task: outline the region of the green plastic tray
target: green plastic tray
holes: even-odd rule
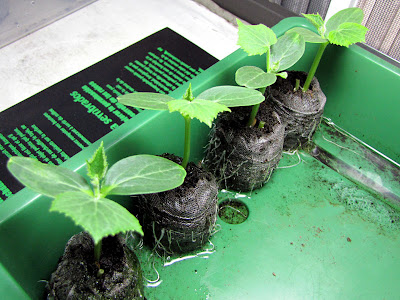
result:
[[[147,278],[145,293],[148,299],[336,299],[340,298],[361,299],[391,299],[400,297],[400,256],[399,183],[400,139],[397,131],[400,126],[399,110],[400,70],[357,46],[346,49],[330,46],[323,58],[324,65],[319,68],[317,75],[328,98],[323,121],[315,136],[315,145],[307,151],[284,154],[279,166],[265,187],[250,194],[221,193],[221,201],[226,198],[238,198],[249,207],[249,217],[243,224],[231,225],[218,220],[218,231],[201,251],[181,257],[159,257],[146,248],[136,250]],[[2,299],[38,299],[43,297],[45,284],[55,267],[67,240],[81,230],[61,214],[48,212],[50,199],[24,189],[0,205],[0,294]],[[182,155],[184,122],[177,113],[143,111],[124,125],[102,138],[111,163],[126,156],[141,153],[160,154],[166,152]],[[248,57],[239,49],[191,81],[195,94],[215,85],[234,84],[234,72],[242,65],[265,65],[265,57]],[[200,161],[209,129],[194,121],[192,161]],[[85,162],[98,146],[97,142],[62,165],[85,175]],[[284,20],[273,28],[278,35],[295,26],[308,26],[303,18],[290,18]],[[312,45],[307,45],[306,55],[293,69],[306,71],[317,48]],[[133,200],[123,196],[114,199],[129,208]],[[185,85],[171,94],[178,97],[184,94]]]

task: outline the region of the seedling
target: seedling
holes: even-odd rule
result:
[[[146,109],[159,110],[168,110],[171,112],[178,111],[183,117],[185,121],[185,133],[184,152],[183,159],[181,164],[183,168],[186,168],[189,160],[190,152],[191,120],[195,118],[211,127],[213,120],[217,117],[218,113],[225,111],[230,111],[229,107],[252,105],[260,103],[264,100],[264,96],[260,92],[241,87],[233,86],[220,86],[211,88],[194,97],[192,92],[191,83],[182,98],[178,100],[170,96],[162,94],[147,92],[139,92],[123,95],[118,98],[119,102],[125,105]]]
[[[334,44],[341,46],[349,47],[349,45],[359,42],[365,42],[365,36],[368,29],[361,24],[364,16],[362,9],[355,7],[342,10],[332,16],[329,20],[325,21],[322,18],[319,14],[303,14],[303,16],[309,20],[313,24],[317,30],[318,34],[305,28],[296,27],[288,31],[288,33],[297,33],[301,34],[306,42],[315,43],[319,43],[320,45],[312,64],[306,80],[302,90],[307,91],[314,76],[327,45]]]
[[[287,74],[285,70],[292,66],[301,58],[304,53],[305,47],[305,42],[303,37],[297,32],[289,32],[277,38],[274,32],[268,27],[262,24],[256,25],[245,25],[239,20],[237,20],[238,26],[238,44],[249,56],[266,54],[266,71],[254,66],[245,66],[238,69],[235,75],[235,79],[238,85],[253,89],[258,89],[263,95],[267,87],[275,83],[277,76],[287,78]],[[260,104],[256,104],[253,108],[247,124],[249,126],[253,126]]]
[[[96,151],[93,157],[87,161],[87,174],[90,179],[90,183],[82,176],[66,168],[44,164],[34,159],[25,157],[10,157],[7,166],[10,172],[23,184],[29,188],[41,194],[54,198],[51,205],[50,210],[62,213],[69,217],[91,235],[95,245],[95,261],[99,262],[101,251],[102,239],[107,236],[129,231],[134,231],[144,235],[139,221],[127,209],[106,197],[110,195],[129,195],[153,193],[169,190],[180,186],[183,182],[187,172],[180,166],[164,158],[150,155],[135,155],[120,160],[108,169],[108,164],[102,142],[100,146]]]

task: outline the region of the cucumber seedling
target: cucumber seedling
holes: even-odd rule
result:
[[[83,228],[92,238],[94,242],[94,256],[98,266],[101,253],[102,239],[110,235],[115,235],[122,232],[133,231],[143,235],[142,229],[137,218],[121,205],[107,198],[108,195],[131,195],[153,193],[169,190],[180,186],[183,182],[186,175],[186,171],[181,166],[166,159],[151,155],[136,155],[125,158],[112,165],[108,170],[108,164],[102,142],[100,146],[96,151],[93,157],[87,161],[87,174],[90,179],[90,183],[82,176],[68,169],[59,166],[55,166],[42,163],[32,158],[22,157],[10,157],[7,166],[9,171],[23,184],[34,191],[54,199],[49,210],[59,212],[71,218],[75,223]]]
[[[338,12],[326,21],[325,22],[319,14],[302,14],[317,29],[318,34],[308,29],[300,27],[296,27],[288,31],[288,33],[296,33],[301,34],[306,42],[320,44],[319,48],[315,56],[302,90],[307,91],[318,67],[321,59],[327,46],[331,44],[348,47],[352,44],[359,42],[365,42],[365,36],[368,29],[360,23],[363,21],[364,14],[361,8],[354,7],[344,9]]]
[[[287,73],[284,71],[293,65],[303,56],[305,48],[305,42],[303,36],[296,32],[289,32],[277,38],[273,30],[263,24],[255,25],[246,25],[237,19],[238,27],[238,44],[249,56],[266,54],[266,70],[253,66],[245,66],[240,68],[236,71],[235,78],[237,84],[252,89],[258,89],[263,95],[267,87],[275,83],[277,76],[287,79]],[[253,106],[252,111],[248,120],[247,126],[253,126],[255,122],[255,118],[261,104],[257,104]]]
[[[183,168],[186,168],[189,161],[190,153],[191,119],[195,118],[210,127],[213,121],[217,116],[219,112],[230,111],[229,107],[253,105],[260,103],[264,100],[264,96],[258,91],[236,86],[217,86],[204,91],[196,97],[193,96],[191,84],[189,86],[181,99],[176,99],[168,95],[148,92],[139,92],[123,95],[117,98],[123,104],[129,106],[138,107],[144,109],[177,111],[181,114],[185,122],[185,129],[184,150],[183,159],[181,164]]]

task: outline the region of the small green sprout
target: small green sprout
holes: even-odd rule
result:
[[[310,69],[305,83],[303,87],[303,91],[307,91],[318,67],[319,63],[328,44],[333,44],[346,47],[357,42],[365,42],[365,36],[368,29],[361,24],[364,14],[361,8],[354,7],[341,10],[332,16],[329,20],[325,21],[322,18],[319,14],[303,14],[304,17],[314,25],[318,32],[318,34],[305,28],[296,27],[288,31],[288,33],[298,33],[302,35],[306,42],[313,43],[319,43],[320,45]]]
[[[186,168],[189,161],[190,153],[191,119],[195,118],[211,127],[213,121],[217,116],[219,112],[230,111],[229,107],[252,105],[260,103],[264,100],[264,96],[260,92],[241,87],[233,86],[220,86],[211,88],[194,97],[192,92],[191,83],[181,99],[176,99],[170,96],[162,94],[147,92],[139,92],[128,94],[118,97],[119,102],[128,106],[138,107],[144,109],[177,111],[183,116],[185,123],[185,133],[184,152],[183,159],[181,164],[183,168]]]
[[[137,218],[121,205],[107,198],[108,195],[131,195],[161,192],[175,188],[182,184],[186,175],[186,171],[181,166],[161,157],[149,155],[135,155],[120,160],[109,168],[102,142],[94,155],[87,163],[87,167],[90,184],[86,181],[84,177],[66,168],[44,164],[34,159],[25,157],[11,157],[7,165],[8,169],[23,185],[39,193],[55,199],[51,203],[50,211],[62,212],[91,235],[95,246],[95,261],[99,262],[101,251],[102,239],[107,236],[129,231],[135,231],[142,235],[144,234]]]
[[[238,45],[249,55],[261,55],[266,54],[266,71],[254,66],[245,66],[238,69],[235,75],[235,79],[238,85],[253,89],[259,89],[263,95],[267,87],[275,83],[277,76],[287,79],[287,73],[284,71],[293,65],[303,56],[305,48],[305,42],[303,37],[297,32],[289,32],[277,38],[274,32],[268,27],[262,24],[256,25],[245,25],[239,20],[237,20],[238,26]],[[259,108],[259,104],[254,105],[247,125],[251,126],[255,123],[255,118]]]

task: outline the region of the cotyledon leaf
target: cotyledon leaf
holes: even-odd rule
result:
[[[174,98],[170,96],[162,94],[157,93],[145,92],[140,92],[136,93],[132,93],[123,95],[118,97],[118,101],[123,104],[129,106],[136,107],[144,109],[159,110],[168,110],[168,106],[167,103],[172,100],[174,100]]]
[[[270,62],[272,71],[277,72],[285,70],[292,66],[303,56],[305,49],[305,42],[303,37],[299,34],[295,32],[291,32],[285,34],[278,39],[278,42],[271,47],[271,57]]]
[[[105,177],[101,193],[104,196],[108,194],[121,195],[129,195],[155,193],[172,189],[180,186],[183,182],[186,175],[186,170],[179,165],[167,159],[156,156],[143,154],[128,157],[119,161],[110,167]]]
[[[71,218],[76,224],[80,226],[91,235],[96,244],[103,238],[109,235],[114,235],[122,232],[131,231],[135,231],[143,235],[143,231],[139,222],[128,210],[114,201],[104,198],[99,197],[99,198],[80,192],[67,192],[58,195],[53,201],[49,211],[56,211],[62,213]]]
[[[209,89],[199,94],[196,99],[206,100],[221,104],[229,107],[244,106],[248,106],[258,104],[265,100],[265,97],[258,91],[242,87],[234,86],[218,86]],[[264,84],[270,82],[263,81]]]
[[[70,191],[84,191],[91,192],[91,188],[85,179],[80,175],[68,169],[57,166],[50,165],[42,163],[32,158],[22,157],[11,157],[8,162],[7,166],[9,171],[23,184],[27,187],[41,194],[52,197],[56,197],[58,194]]]
[[[261,69],[257,67],[253,66],[245,66],[238,69],[235,74],[235,80],[238,85],[244,86],[251,89],[257,89],[266,87],[271,85],[275,82],[277,78],[275,74],[265,72]],[[265,99],[263,99],[259,102],[252,103],[248,101],[249,104],[235,105],[237,106],[252,105],[260,103]],[[242,103],[245,103],[244,98]]]
[[[303,37],[305,42],[312,43],[324,43],[329,41],[316,33],[308,29],[300,27],[295,27],[287,31],[287,34],[293,32],[295,32],[299,34]]]

